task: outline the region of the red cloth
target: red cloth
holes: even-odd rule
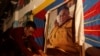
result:
[[[22,51],[26,56],[31,56],[35,53],[33,53],[26,48],[24,44],[24,40],[22,38],[24,35],[24,28],[22,27],[17,27],[19,28],[11,29],[10,34],[11,36],[15,41],[18,45]],[[34,40],[33,42],[34,37],[32,36],[30,37],[29,38],[29,43],[31,43],[32,47],[37,50],[41,49],[40,48]]]

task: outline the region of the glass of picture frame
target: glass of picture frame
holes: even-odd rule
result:
[[[65,36],[66,36],[67,39],[69,36],[68,37],[69,33],[67,32],[70,32],[72,38],[71,42],[72,41],[74,45],[75,43],[75,47],[76,45],[78,46],[79,45],[77,44],[76,44],[75,29],[75,16],[76,2],[78,1],[74,0],[67,0],[63,2],[53,8],[51,8],[51,9],[47,11],[46,16],[45,30],[44,33],[45,39],[44,52],[48,54],[46,55],[53,55],[51,56],[55,55],[67,55],[66,52],[65,54],[66,50],[61,50],[64,48],[60,49],[62,52],[60,53],[59,54],[60,50],[59,52],[57,52],[58,50],[57,49],[59,49],[59,46],[63,46],[61,45],[64,44],[65,43],[65,46],[67,44],[65,42],[67,41],[64,42],[63,41],[63,39],[66,39],[62,37]],[[67,8],[69,12],[69,15],[65,15],[70,17],[68,18],[71,18],[71,25],[70,22],[69,23],[66,19],[67,24],[66,25],[67,27],[70,26],[72,27],[71,28],[69,27],[69,28],[64,27],[67,29],[63,30],[60,31],[59,29],[63,28],[63,26],[65,23],[66,22],[62,23],[62,24],[61,26],[59,22],[58,24],[59,20],[57,22],[57,18],[61,18],[59,17],[62,16],[62,15],[59,16],[60,12],[64,7],[68,7]],[[60,35],[63,34],[63,31],[67,31],[65,35]],[[78,47],[79,53],[78,55],[80,55],[80,52],[79,48],[80,49],[80,47]],[[70,28],[71,31],[71,33],[68,29]],[[57,50],[55,51],[54,49],[52,48],[55,48]],[[55,28],[57,25],[58,27],[55,29]],[[59,41],[59,39],[62,40],[62,41]],[[63,13],[64,16],[65,13]],[[60,44],[58,43],[62,43],[62,44]],[[78,48],[76,46],[76,49]],[[64,51],[64,54],[62,53]],[[70,49],[69,46],[68,48]],[[60,33],[57,33],[58,32]],[[77,53],[76,55],[77,56]]]

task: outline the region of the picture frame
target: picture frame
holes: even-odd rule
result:
[[[74,26],[75,20],[75,11],[76,5],[75,7],[76,3],[76,0],[67,0],[54,7],[47,11],[46,16],[45,30],[44,33],[45,39],[44,52],[46,53],[47,52],[47,48],[50,47],[52,48],[53,47],[48,45],[49,41],[48,43],[48,37],[50,36],[51,32],[55,25],[54,26],[55,21],[58,16],[57,16],[59,11],[63,6],[67,6],[69,9],[70,15],[73,19],[72,25],[73,23],[72,27],[73,25],[73,33],[72,33],[75,38],[75,34],[74,36],[75,32],[75,24]],[[74,39],[75,41],[77,40],[75,39]]]

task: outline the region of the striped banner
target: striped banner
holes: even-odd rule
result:
[[[100,0],[85,0],[83,1],[84,9],[84,29],[85,33],[86,43],[87,43],[91,45],[96,47],[100,47],[100,9],[99,4],[100,6]]]

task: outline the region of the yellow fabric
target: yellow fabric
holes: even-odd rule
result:
[[[74,39],[72,36],[72,20],[70,20],[64,24],[63,25],[59,27],[60,26],[55,26],[52,31],[49,37],[49,41],[52,47],[53,46],[55,49],[57,46],[58,49],[62,49],[66,51],[69,49],[72,50],[76,50],[72,47],[74,47],[73,39]]]

